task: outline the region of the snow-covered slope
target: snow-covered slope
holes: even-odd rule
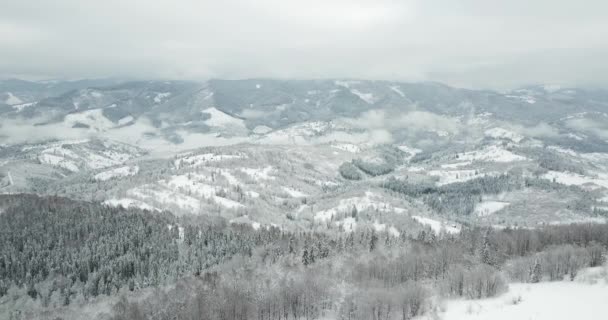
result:
[[[520,319],[553,320],[588,319],[598,320],[603,319],[608,312],[608,305],[605,300],[608,295],[608,286],[605,279],[601,279],[596,283],[586,283],[580,279],[575,281],[545,282],[530,284],[515,283],[509,285],[509,292],[495,298],[479,300],[450,300],[438,314],[427,316],[423,319],[459,320],[507,320]]]

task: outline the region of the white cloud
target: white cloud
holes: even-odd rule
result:
[[[397,114],[390,113],[383,110],[371,110],[364,113],[359,117],[355,119],[346,119],[346,121],[357,127],[369,129],[378,129],[385,128],[390,130],[399,129],[403,129],[413,131],[444,131],[450,133],[458,133],[462,128],[462,124],[455,119],[447,116],[444,116],[429,112],[421,111],[414,111]]]
[[[88,77],[121,76],[201,79],[211,77],[234,78],[263,77],[298,78],[361,78],[411,80],[436,80],[464,86],[496,87],[538,82],[608,85],[608,67],[604,57],[608,51],[608,19],[604,18],[608,3],[600,0],[587,0],[584,4],[563,0],[507,1],[467,0],[460,1],[436,0],[226,0],[222,1],[194,0],[168,1],[129,0],[84,1],[70,0],[41,1],[25,0],[2,0],[0,16],[0,75],[24,74],[60,77]]]

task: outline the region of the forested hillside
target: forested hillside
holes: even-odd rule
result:
[[[115,306],[99,312],[98,317],[116,319],[313,319],[331,315],[341,319],[409,319],[417,315],[433,313],[438,306],[436,296],[475,299],[496,295],[506,290],[509,280],[532,282],[573,278],[581,268],[602,265],[608,243],[608,227],[603,224],[548,226],[532,230],[518,229],[465,228],[458,234],[438,233],[426,231],[396,235],[371,229],[360,229],[350,233],[336,232],[287,231],[274,228],[252,229],[249,225],[227,224],[220,219],[180,219],[167,212],[150,212],[136,209],[126,210],[62,198],[12,195],[0,197],[0,316],[15,319],[36,319],[53,310],[64,310],[58,317],[69,316],[68,310],[82,308],[84,302],[107,297]],[[147,293],[139,299],[133,298],[137,292]],[[18,309],[27,300],[27,309]],[[158,288],[150,292],[145,288]]]

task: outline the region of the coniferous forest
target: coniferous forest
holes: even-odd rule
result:
[[[430,314],[441,307],[441,299],[452,297],[475,299],[495,296],[507,290],[509,281],[534,282],[573,279],[581,268],[603,265],[608,244],[608,227],[604,224],[575,224],[526,229],[465,228],[458,234],[434,233],[430,229],[398,236],[372,229],[343,232],[284,231],[272,227],[255,230],[249,225],[228,224],[220,219],[177,218],[168,212],[150,212],[137,209],[126,210],[56,197],[41,197],[30,195],[4,195],[0,200],[0,296],[22,304],[3,314],[7,319],[32,319],[46,316],[44,310],[76,309],[92,301],[107,301],[106,310],[96,315],[101,319],[317,319],[330,316],[340,319],[409,319],[424,314]]]

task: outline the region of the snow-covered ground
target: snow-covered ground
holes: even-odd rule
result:
[[[465,154],[460,154],[458,159],[461,161],[474,161],[497,162],[509,162],[522,161],[527,160],[527,158],[513,153],[501,147],[493,145],[483,149],[464,153]]]
[[[508,292],[496,298],[479,300],[449,300],[445,306],[445,312],[439,312],[437,316],[429,315],[423,319],[462,320],[569,320],[575,319],[588,320],[599,320],[608,319],[608,285],[603,281],[593,284],[582,281],[564,281],[560,282],[545,282],[533,284],[510,284]]]
[[[305,193],[300,191],[293,188],[287,187],[282,187],[283,191],[287,193],[288,195],[292,197],[297,198],[307,197],[309,195]]]
[[[9,184],[10,186],[14,185],[14,182],[10,171],[7,172],[7,173]]]
[[[103,109],[94,109],[70,114],[65,117],[64,122],[65,125],[71,128],[77,125],[84,125],[88,126],[88,130],[97,132],[101,132],[106,131],[116,126],[113,122],[106,118],[103,114]]]
[[[139,171],[139,166],[125,166],[110,170],[99,173],[94,176],[94,179],[98,181],[105,181],[116,178],[136,175]]]
[[[393,226],[391,226],[387,228],[387,225],[385,224],[378,223],[376,220],[372,225],[375,231],[380,232],[388,232],[391,236],[398,237],[400,236],[400,232]]]
[[[30,103],[26,103],[16,104],[11,106],[16,112],[20,112],[24,110],[25,108],[30,107],[36,104],[36,102],[28,102]]]
[[[351,213],[355,208],[356,211],[373,210],[377,210],[383,212],[389,212],[404,213],[406,210],[402,208],[394,207],[393,205],[386,203],[382,196],[371,192],[366,192],[364,196],[360,197],[354,197],[340,200],[338,205],[330,209],[319,211],[314,215],[314,220],[318,222],[325,222],[333,220],[336,215],[341,214],[346,214]]]
[[[511,204],[507,202],[495,201],[485,201],[480,203],[475,207],[474,213],[478,216],[485,216],[490,215],[503,209],[509,205]]]
[[[459,233],[460,229],[457,225],[453,224],[447,224],[443,222],[429,218],[420,216],[412,216],[412,219],[419,223],[430,227],[435,233],[439,234],[442,230],[448,233],[452,234]]]
[[[520,100],[528,103],[529,104],[535,104],[536,102],[535,98],[533,96],[527,95],[506,95],[506,97]]]
[[[43,145],[25,147],[21,150],[26,151],[40,149],[37,157],[40,163],[62,168],[73,172],[77,172],[83,169],[101,169],[119,165],[131,159],[141,155],[137,149],[106,141],[102,142],[102,146],[87,144],[88,140],[80,141],[65,141]]]
[[[401,96],[401,97],[405,97],[405,95],[402,90],[401,90],[399,86],[395,85],[396,86],[390,86],[390,89],[394,92]]]
[[[354,89],[351,90],[351,93],[357,96],[362,100],[369,104],[372,104],[376,102],[376,99],[372,93],[364,93],[358,90]]]
[[[23,101],[12,93],[10,92],[9,92],[6,93],[7,97],[4,102],[8,105],[15,105],[22,104],[23,102]]]
[[[358,146],[354,144],[344,143],[340,144],[333,144],[332,147],[345,151],[353,153],[357,153],[361,152],[361,148]]]
[[[117,122],[119,126],[125,125],[131,123],[135,120],[134,117],[129,115],[129,116],[124,117],[118,120],[118,122]]]
[[[273,129],[267,126],[263,125],[258,125],[251,131],[255,134],[261,135],[266,134],[272,131]]]
[[[272,166],[268,166],[264,168],[240,168],[238,169],[251,177],[256,180],[273,180],[276,178],[270,174],[274,171],[274,170]]]
[[[446,169],[455,169],[463,166],[467,166],[472,164],[472,162],[470,161],[465,161],[463,162],[459,162],[447,164],[443,164],[442,163],[441,168]]]
[[[524,138],[523,136],[517,133],[503,128],[497,127],[495,128],[489,129],[484,132],[485,135],[492,138],[497,139],[507,139],[517,143],[521,142]]]
[[[437,183],[438,186],[459,182],[463,182],[477,178],[482,177],[486,175],[475,170],[432,170],[428,172],[428,174],[439,178],[439,180]]]
[[[422,150],[415,148],[410,147],[405,145],[397,146],[399,147],[397,148],[403,152],[408,153],[408,155],[406,159],[407,160],[409,161],[411,159],[417,154],[422,152]]]
[[[39,155],[38,159],[41,163],[46,164],[53,166],[62,168],[68,170],[72,172],[77,172],[80,170],[77,164],[70,160],[66,158],[52,154],[44,153]]]
[[[127,198],[122,198],[120,199],[110,199],[103,202],[103,204],[113,207],[121,207],[126,209],[131,208],[138,208],[143,210],[154,211],[162,211],[149,205],[141,201],[135,199]]]
[[[226,126],[232,127],[236,126],[237,127],[245,127],[244,120],[231,116],[215,108],[209,108],[202,111],[202,112],[210,115],[210,119],[205,120],[206,124],[212,127],[228,127]]]
[[[558,183],[566,185],[575,185],[579,186],[587,184],[594,184],[601,187],[608,188],[608,174],[598,174],[597,178],[587,176],[569,172],[550,171],[541,177]]]
[[[168,181],[163,180],[159,181],[159,184],[166,186],[171,189],[175,193],[186,193],[189,205],[189,206],[196,207],[189,198],[192,198],[192,195],[211,200],[217,204],[230,209],[243,207],[243,205],[233,200],[221,197],[216,195],[219,191],[227,191],[221,187],[208,184],[209,180],[207,176],[196,174],[189,174],[187,175],[172,176]],[[199,206],[200,208],[200,202],[198,202]]]
[[[194,155],[190,156],[186,156],[182,158],[176,159],[174,162],[175,167],[179,169],[186,166],[196,167],[200,166],[205,165],[211,162],[219,162],[227,160],[245,159],[246,155],[242,154],[222,154],[206,153],[204,154]]]
[[[157,93],[153,100],[154,100],[155,103],[160,103],[164,100],[171,96],[171,93],[169,92],[166,92],[162,93]]]

